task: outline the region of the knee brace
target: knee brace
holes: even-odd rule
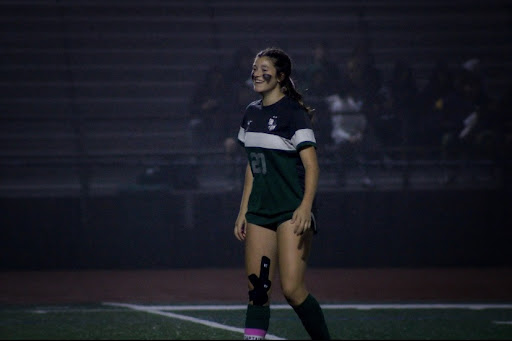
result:
[[[259,278],[256,274],[252,274],[248,276],[249,280],[255,289],[249,291],[249,297],[250,301],[252,301],[254,305],[262,306],[268,302],[268,292],[271,286],[271,282],[268,277],[269,277],[270,259],[264,255],[261,260],[260,274]]]

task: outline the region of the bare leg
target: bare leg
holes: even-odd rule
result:
[[[298,236],[293,232],[293,226],[289,220],[279,226],[277,233],[278,245],[279,267],[281,278],[282,291],[287,301],[293,308],[297,314],[306,330],[313,340],[329,340],[330,336],[323,313],[319,303],[308,291],[305,285],[305,274],[313,237],[313,233],[310,229],[302,235]]]
[[[283,294],[290,305],[295,306],[303,302],[309,294],[305,285],[305,273],[310,252],[313,232],[310,230],[298,237],[293,231],[293,226],[289,220],[280,225],[277,231],[277,238],[280,276]]]
[[[270,259],[270,265],[269,278],[272,282],[276,270],[277,256],[277,243],[276,232],[266,228],[251,224],[248,224],[245,244],[245,264],[247,276],[253,274],[260,275],[261,260],[264,255]],[[248,282],[249,289],[252,290],[253,288],[252,284]],[[269,293],[269,298],[272,288],[271,286]]]

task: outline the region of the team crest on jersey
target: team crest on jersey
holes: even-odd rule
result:
[[[269,131],[273,131],[277,126],[277,116],[274,116],[270,118],[268,122],[268,129]]]

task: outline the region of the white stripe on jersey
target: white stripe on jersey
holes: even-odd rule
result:
[[[301,143],[308,142],[316,143],[314,133],[312,129],[298,129],[290,140],[277,135],[264,133],[252,132],[247,132],[242,128],[239,129],[238,139],[247,147],[256,147],[268,149],[287,151],[295,151],[297,146]]]
[[[241,126],[238,133],[238,140],[244,144],[245,144],[245,131]]]
[[[297,146],[301,143],[306,142],[311,142],[316,143],[315,137],[314,133],[312,129],[304,128],[306,129],[300,129],[295,132],[291,139],[292,144],[296,147]]]
[[[291,141],[280,136],[271,134],[264,133],[250,132],[246,132],[245,137],[245,147],[255,147],[267,149],[287,151],[294,151],[296,150]]]

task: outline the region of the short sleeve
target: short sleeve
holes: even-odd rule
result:
[[[294,146],[298,151],[308,146],[316,146],[316,140],[311,121],[305,110],[301,108],[294,111],[292,117],[293,124],[292,124],[294,132],[291,141]]]
[[[246,133],[248,126],[248,113],[250,105],[246,107],[244,114],[241,120],[237,137],[239,143],[243,146],[245,145],[245,139]]]

